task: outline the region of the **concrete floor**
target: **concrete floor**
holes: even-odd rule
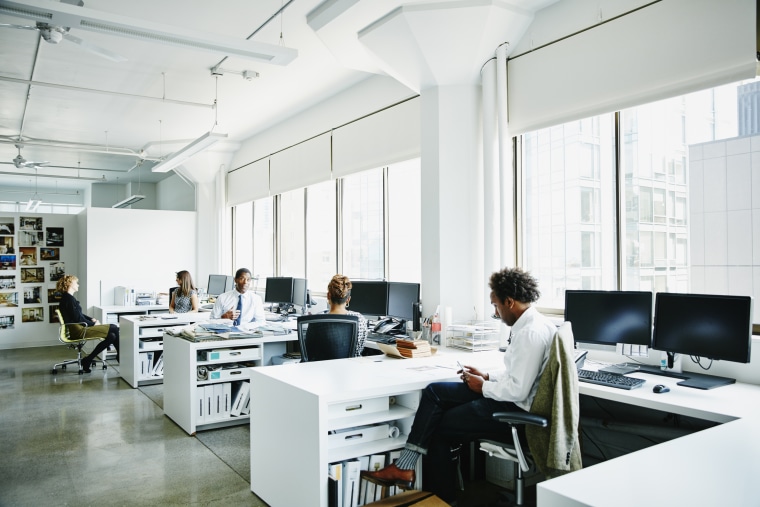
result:
[[[119,377],[117,362],[104,371],[98,365],[90,374],[78,375],[74,366],[53,376],[50,371],[54,363],[71,358],[72,351],[62,346],[0,351],[0,506],[76,505],[81,506],[121,506],[126,505],[165,506],[182,505],[267,506],[250,491],[249,430],[248,425],[198,432],[196,437],[189,436],[163,414],[163,385],[154,385],[133,389]],[[459,506],[492,505],[499,492],[493,485],[481,481],[467,484],[459,499]],[[283,477],[283,488],[293,484],[292,478]]]

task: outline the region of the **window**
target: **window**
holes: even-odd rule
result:
[[[343,274],[353,279],[385,279],[384,223],[383,202],[383,170],[379,168],[351,175],[344,178],[342,183],[342,246]]]
[[[274,226],[273,197],[268,197],[253,202],[253,236],[252,249],[253,253],[252,270],[255,280],[256,278],[255,287],[259,288],[264,286],[264,280],[268,277],[274,275],[274,252],[273,248],[274,230]]]
[[[415,159],[390,166],[388,170],[388,268],[387,279],[391,281],[421,283],[421,175],[420,159]]]
[[[307,188],[306,239],[306,269],[310,291],[314,293],[323,293],[337,269],[336,212],[336,181],[327,181]]]
[[[303,188],[280,194],[280,238],[280,265],[279,276],[304,277],[305,273],[305,192]]]
[[[250,202],[236,206],[233,211],[233,228],[235,232],[233,246],[233,270],[243,267],[249,267],[253,265],[253,215],[254,203]]]

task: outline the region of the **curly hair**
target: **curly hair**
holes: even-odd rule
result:
[[[505,268],[500,271],[494,272],[491,276],[489,282],[489,286],[499,301],[504,301],[509,298],[525,303],[531,303],[536,301],[540,298],[540,293],[537,280],[527,272],[519,268]]]
[[[340,274],[335,274],[332,278],[327,287],[327,291],[330,301],[335,304],[344,304],[351,294],[352,283],[349,278]]]
[[[74,282],[78,281],[77,277],[73,275],[64,275],[57,281],[56,286],[56,291],[63,293],[68,293],[69,289]]]

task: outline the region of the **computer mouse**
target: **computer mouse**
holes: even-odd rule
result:
[[[669,387],[666,386],[661,384],[660,384],[653,386],[653,392],[656,393],[665,393],[670,391]]]

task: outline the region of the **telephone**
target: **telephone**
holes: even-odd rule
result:
[[[387,317],[378,321],[373,330],[376,333],[382,334],[386,334],[390,331],[395,329],[399,326],[399,322],[390,317]]]

